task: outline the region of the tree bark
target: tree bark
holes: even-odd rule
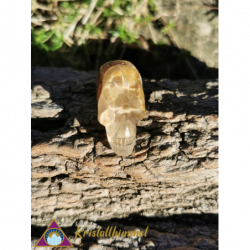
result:
[[[119,157],[111,150],[106,137],[105,129],[97,120],[96,87],[95,83],[97,72],[81,72],[68,68],[63,69],[55,68],[33,68],[32,73],[32,170],[32,226],[48,226],[54,218],[61,227],[69,227],[79,220],[88,220],[92,221],[109,220],[113,218],[126,218],[132,214],[148,217],[160,217],[165,218],[170,215],[181,214],[218,213],[218,80],[186,80],[172,81],[167,79],[157,80],[143,79],[143,86],[145,95],[147,114],[146,118],[139,122],[137,128],[137,141],[132,155],[128,157]]]

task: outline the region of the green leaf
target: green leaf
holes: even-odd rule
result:
[[[105,1],[103,0],[98,0],[96,4],[97,7],[102,7]]]
[[[67,1],[60,3],[60,4],[63,8],[67,9],[69,5],[69,2],[65,2]]]
[[[173,27],[174,29],[175,23],[171,22],[170,23],[169,21],[168,27],[172,29]]]
[[[46,51],[50,51],[49,50],[48,46],[42,43],[41,44],[40,42],[39,47],[45,49]]]
[[[126,7],[126,11],[129,13],[131,13],[132,8],[132,4],[130,2]]]
[[[113,31],[108,32],[113,36],[115,37],[119,37],[120,34],[119,31],[115,30]]]
[[[108,8],[105,8],[103,11],[103,16],[106,17],[112,17],[114,19],[120,18],[120,15],[115,12],[112,10]]]
[[[53,45],[48,48],[52,51],[58,50],[61,46],[62,46],[64,42],[63,43],[62,37],[59,37],[61,36],[57,33],[58,34],[54,34],[51,40],[51,41]]]
[[[154,0],[149,0],[148,3],[152,11],[156,11],[156,6],[154,2]]]

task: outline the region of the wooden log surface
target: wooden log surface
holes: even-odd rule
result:
[[[137,142],[131,157],[119,157],[111,150],[106,137],[105,128],[97,122],[96,81],[97,72],[82,72],[67,68],[38,68],[32,68],[32,90],[31,94],[32,106],[31,110],[32,118],[32,147],[31,151],[32,161],[31,175],[32,179],[32,227],[47,227],[54,218],[61,227],[72,227],[81,220],[110,222],[114,219],[128,218],[134,214],[148,218],[168,218],[173,215],[198,214],[218,214],[218,80],[182,80],[174,81],[166,79],[158,80],[143,79],[143,85],[145,96],[147,115],[137,126]]]

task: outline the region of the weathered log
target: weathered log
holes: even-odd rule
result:
[[[139,122],[137,128],[137,142],[131,157],[119,157],[111,150],[106,137],[105,128],[97,122],[96,84],[95,84],[97,72],[81,72],[68,68],[63,69],[53,68],[34,68],[32,72],[32,149],[32,226],[48,226],[54,218],[63,227],[69,227],[79,220],[109,220],[113,218],[125,218],[132,214],[150,217],[155,216],[164,218],[171,215],[178,214],[218,213],[218,80],[199,80],[195,81],[185,80],[173,81],[165,79],[161,80],[153,80],[143,79],[143,86],[145,95],[147,114],[146,118]]]

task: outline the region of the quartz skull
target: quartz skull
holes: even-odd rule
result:
[[[133,64],[127,61],[121,60],[106,62],[100,69],[97,79],[97,91],[98,113],[98,121],[105,127],[108,140],[111,147],[118,156],[128,156],[132,151],[134,147],[136,139],[136,125],[141,119],[145,117],[145,99],[142,84],[142,80],[140,74]]]

